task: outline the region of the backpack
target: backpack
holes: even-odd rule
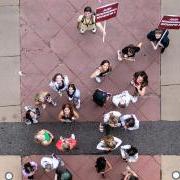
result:
[[[96,89],[93,95],[93,100],[97,105],[102,106],[105,104],[107,96],[107,92],[105,92],[99,89]]]

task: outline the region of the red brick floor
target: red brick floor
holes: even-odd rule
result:
[[[98,174],[97,173],[95,169],[95,163],[98,156],[90,155],[75,155],[67,156],[69,155],[65,155],[61,157],[65,163],[66,168],[70,170],[73,175],[73,180],[99,180],[103,178]],[[138,162],[133,164],[133,163],[128,165],[138,174],[140,180],[160,180],[160,169],[159,156],[151,157],[153,156],[140,156]],[[109,172],[106,175],[106,179],[111,180],[119,180],[121,176],[121,174],[125,169],[125,168],[128,164],[125,162],[121,160],[119,156],[105,156],[107,159],[112,165],[113,169]],[[41,169],[40,161],[43,156],[35,155],[37,156],[31,155],[33,156],[27,156],[22,159],[22,163],[24,163],[28,161],[34,161],[38,163],[38,169],[35,175],[35,179],[40,180],[54,180],[54,172],[49,172],[51,173],[44,172],[42,168]]]
[[[64,1],[56,0],[20,0],[20,20],[21,42],[21,70],[26,74],[21,79],[21,103],[23,108],[26,105],[33,105],[33,98],[35,94],[41,90],[49,90],[58,103],[58,107],[54,108],[50,107],[43,111],[41,121],[58,121],[57,117],[63,103],[68,102],[65,96],[61,98],[50,89],[48,85],[53,75],[58,72],[68,75],[71,82],[74,82],[81,91],[82,99],[82,103],[80,111],[80,121],[101,121],[103,113],[111,110],[115,107],[108,103],[104,108],[98,108],[92,101],[92,91],[98,87],[115,94],[125,90],[133,91],[129,84],[134,72],[140,70],[144,70],[148,73],[149,79],[149,86],[147,90],[147,95],[139,100],[135,105],[131,104],[127,109],[119,110],[123,113],[135,113],[140,121],[153,121],[160,120],[160,56],[158,51],[154,52],[146,38],[147,31],[157,27],[160,16],[160,0],[154,1],[147,4],[146,0],[141,0],[131,1],[133,0],[120,1],[119,10],[117,17],[107,22],[106,37],[105,43],[102,42],[102,34],[98,31],[96,35],[89,33],[81,35],[77,32],[76,25],[77,18],[83,11],[84,5],[89,5],[95,8],[100,5],[97,0],[68,0]],[[100,179],[93,169],[94,167],[94,157],[90,156],[64,156],[65,161],[74,174],[75,179],[79,180],[90,179]],[[142,156],[138,162],[132,166],[143,180],[160,180],[160,166],[159,157]],[[131,43],[136,44],[141,41],[144,43],[141,51],[136,58],[136,62],[124,62],[118,63],[117,58],[116,51]],[[113,68],[112,74],[103,81],[101,85],[90,79],[89,76],[102,60],[107,58],[111,61]],[[108,179],[116,180],[122,170],[122,161],[114,164],[113,171],[108,174]],[[45,175],[43,171],[39,171],[37,180],[53,179],[51,174]],[[110,161],[121,161],[115,156],[111,156]],[[102,2],[106,4],[113,1],[107,0]],[[84,166],[78,162],[87,162]],[[32,156],[29,158],[40,158],[37,156]],[[84,177],[88,172],[88,176]]]

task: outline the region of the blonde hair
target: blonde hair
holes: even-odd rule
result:
[[[116,145],[116,141],[115,143],[114,138],[112,135],[108,135],[106,136],[102,139],[107,147],[112,148],[110,149],[114,149]]]
[[[109,124],[113,124],[114,125],[118,123],[118,117],[113,115],[113,113],[110,113],[109,122]]]

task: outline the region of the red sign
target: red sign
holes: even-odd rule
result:
[[[118,8],[118,4],[120,3],[114,3],[110,4],[100,7],[96,9],[96,22],[101,22],[107,20],[111,18],[116,17]]]
[[[180,16],[177,16],[173,15],[171,16],[165,16],[162,18],[160,23],[158,27],[160,29],[180,29]]]

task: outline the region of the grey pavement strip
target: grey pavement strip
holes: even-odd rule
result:
[[[13,155],[50,154],[54,153],[61,154],[56,148],[55,143],[60,135],[67,137],[72,133],[75,134],[78,141],[78,145],[77,149],[62,154],[104,154],[96,149],[96,145],[104,134],[98,131],[98,127],[99,123],[95,122],[78,122],[70,124],[64,124],[56,122],[54,123],[38,123],[40,124],[26,126],[25,124],[21,123],[0,123],[0,155]],[[114,136],[121,138],[124,144],[131,144],[137,147],[141,155],[180,155],[180,122],[158,121],[154,122],[140,122],[140,129],[133,131],[126,131],[120,128],[113,129],[111,132]],[[49,147],[44,147],[40,145],[35,143],[33,139],[35,133],[41,129],[45,129],[49,130],[53,133],[55,137],[55,141]],[[117,149],[109,154],[119,154],[119,150]]]

